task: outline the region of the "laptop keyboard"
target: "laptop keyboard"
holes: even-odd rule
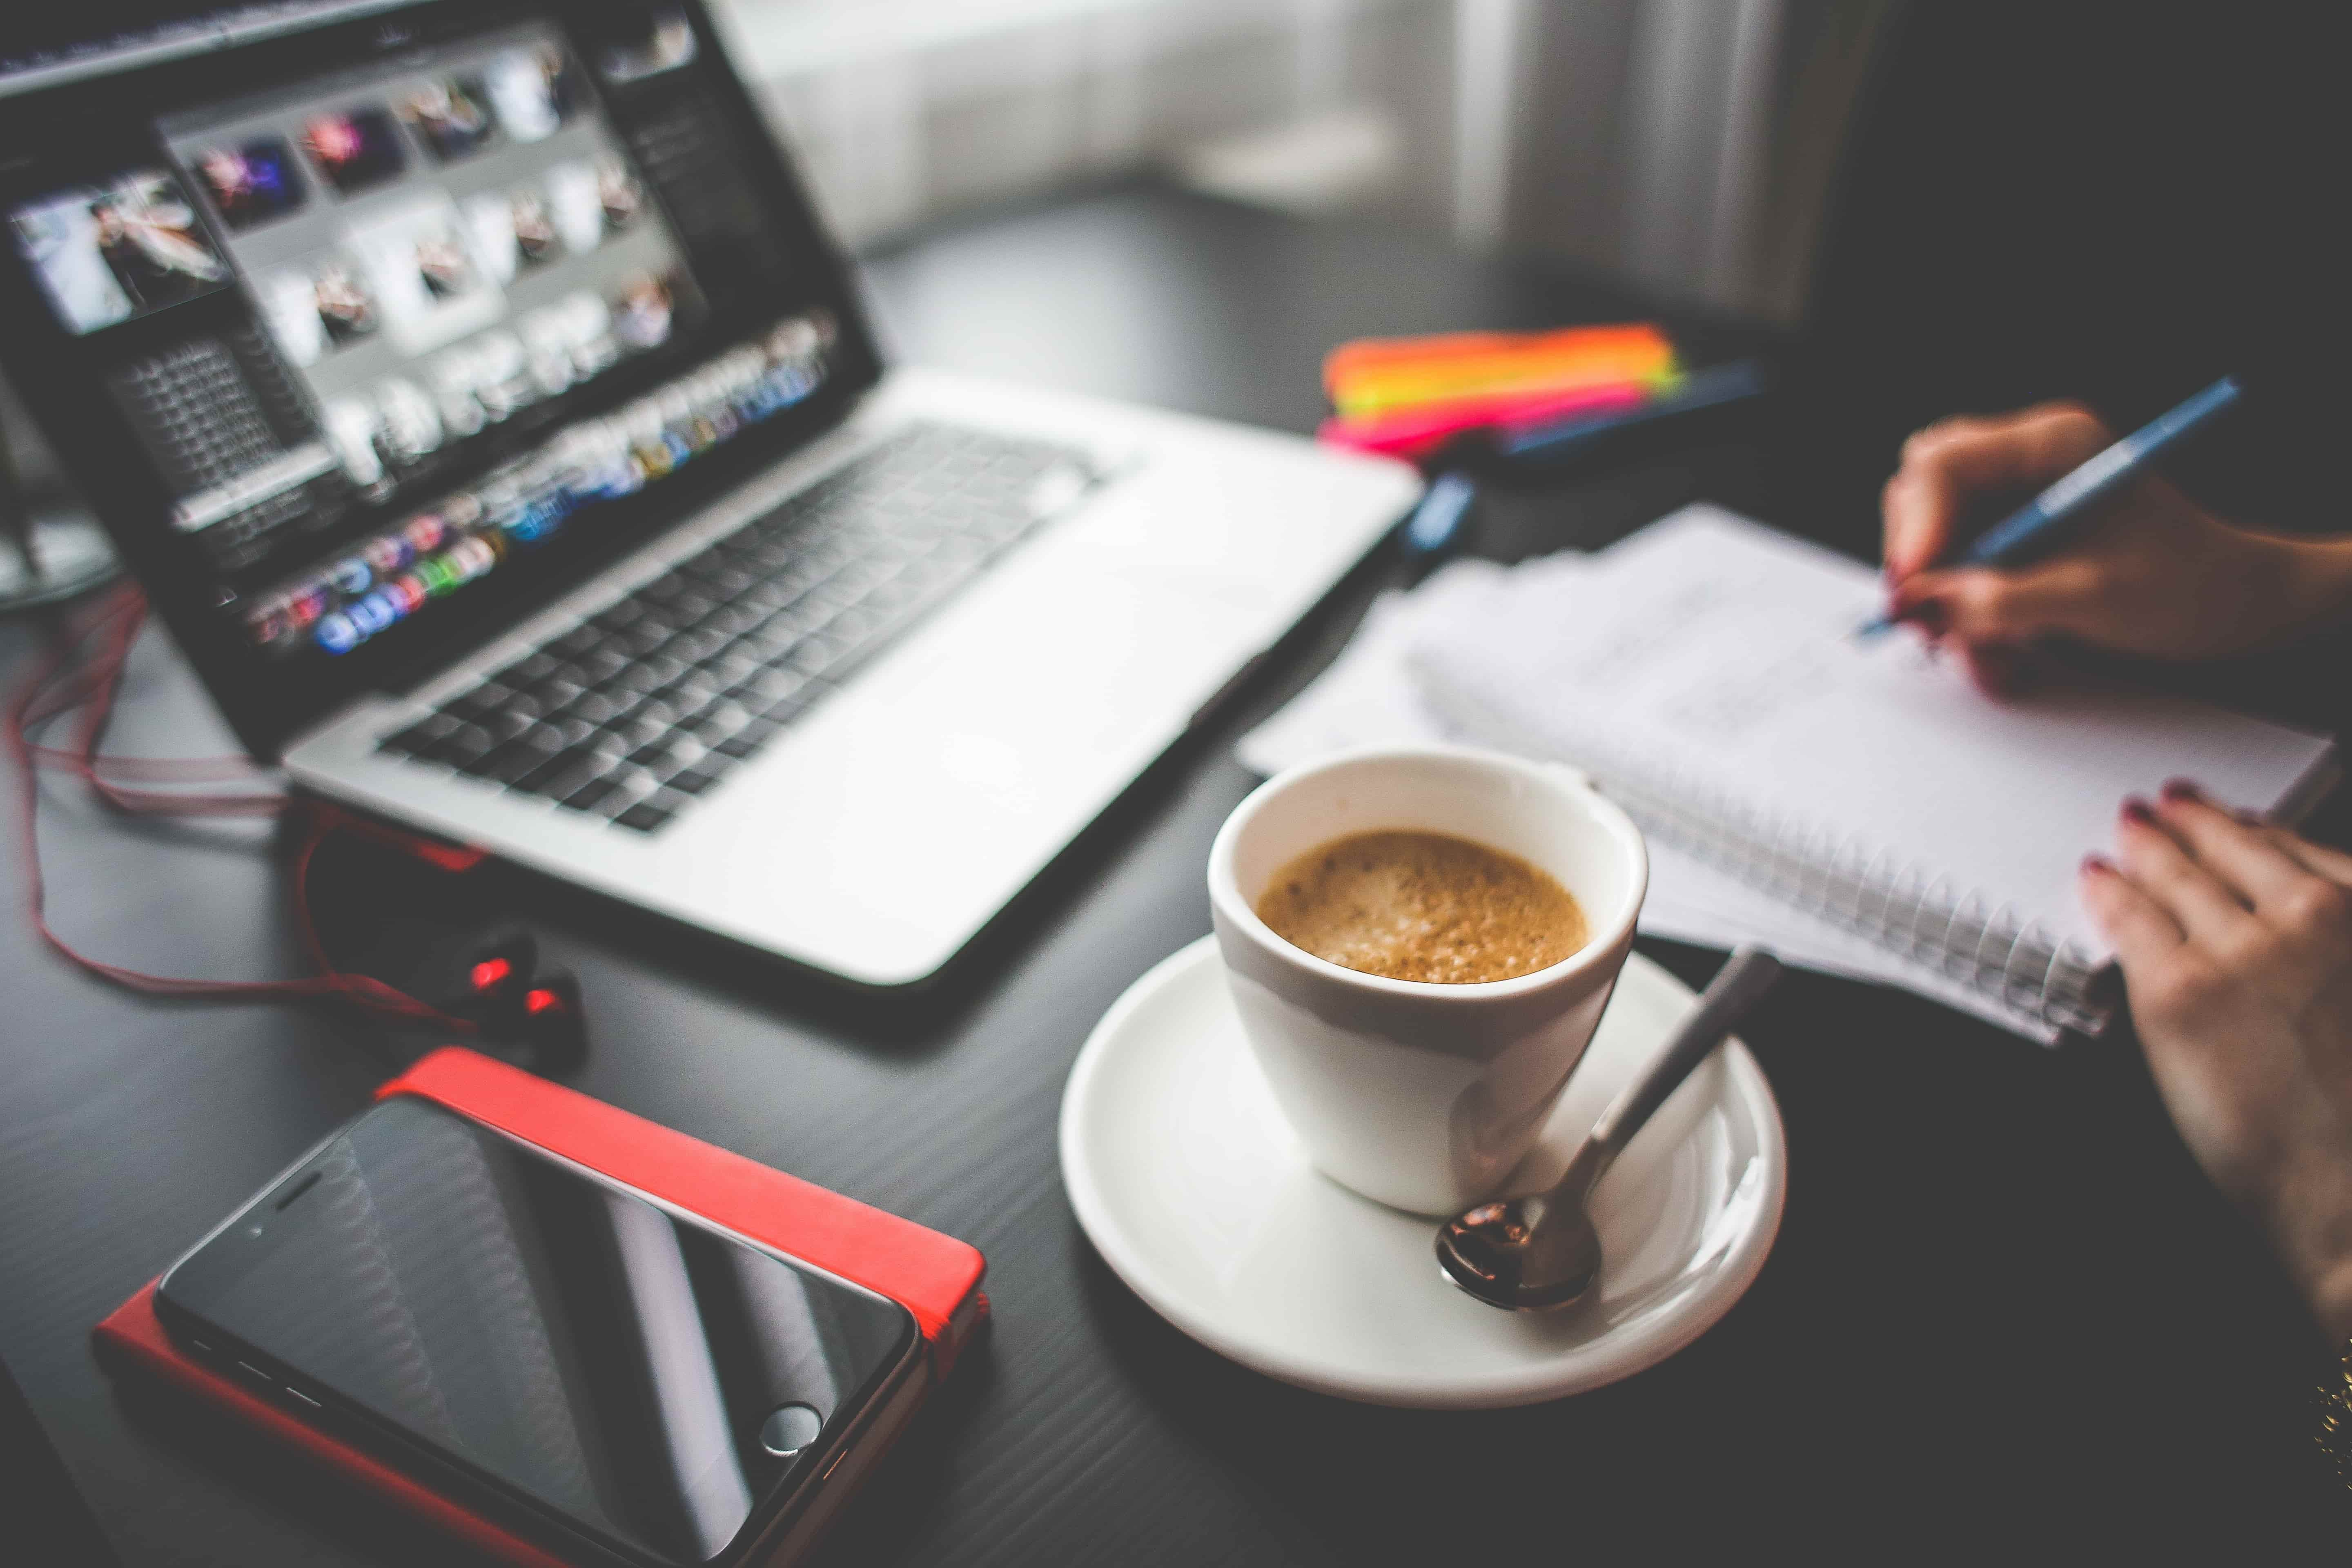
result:
[[[379,742],[378,749],[486,780],[646,833],[664,826],[822,699],[861,661],[962,587],[1002,552],[1083,494],[1095,479],[1082,453],[1058,445],[936,425],[911,425],[682,563],[446,701],[424,720]]]

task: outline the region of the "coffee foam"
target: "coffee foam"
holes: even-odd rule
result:
[[[1305,951],[1352,970],[1395,979],[1442,984],[1473,984],[1512,978],[1556,964],[1582,948],[1590,939],[1589,923],[1574,898],[1554,877],[1517,857],[1454,836],[1414,830],[1383,830],[1353,835],[1318,846],[1281,867],[1256,902],[1256,913],[1281,937]]]

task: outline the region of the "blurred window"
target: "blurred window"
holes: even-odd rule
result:
[[[1308,209],[1370,208],[1445,224],[1444,166],[1452,132],[1454,0],[713,0],[764,103],[784,129],[835,229],[854,246],[880,241],[943,213],[1154,167],[1234,195]],[[1416,178],[1414,149],[1434,150],[1420,161],[1436,178]]]

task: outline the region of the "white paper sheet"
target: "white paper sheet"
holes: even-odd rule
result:
[[[1411,594],[1391,590],[1372,605],[1356,635],[1329,668],[1290,702],[1238,741],[1236,757],[1262,775],[1351,746],[1433,741],[1476,742],[1428,703],[1405,668],[1415,630],[1475,611],[1485,594],[1520,574],[1549,592],[1569,593],[1590,558],[1561,554],[1513,569],[1465,560],[1447,565]],[[1767,945],[1787,963],[1860,980],[1898,984],[2048,1043],[2057,1032],[1922,965],[1907,964],[1866,941],[1798,911],[1665,844],[1652,842],[1651,886],[1639,922],[1644,933],[1707,946]]]
[[[1236,745],[1244,764],[1265,773],[1348,746],[1430,739],[1495,744],[1495,711],[1507,709],[1519,747],[1578,763],[1589,749],[1632,754],[1777,811],[1816,813],[1845,832],[1960,875],[2074,940],[2096,942],[2072,897],[2073,867],[2083,850],[2104,847],[2116,801],[2186,773],[2222,797],[2271,806],[2327,762],[2326,742],[2213,709],[2141,693],[2060,690],[2029,704],[1990,704],[1899,637],[1863,647],[1849,631],[1876,603],[1867,569],[1711,508],[1696,507],[1596,555],[1562,554],[1508,569],[1478,561],[1452,563],[1412,592],[1384,595],[1332,668]],[[1654,837],[1644,931],[1716,946],[1756,941],[1792,963],[1899,985],[2049,1043],[2057,1030],[1945,974],[1793,907]]]

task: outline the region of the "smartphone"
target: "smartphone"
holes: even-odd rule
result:
[[[906,1307],[595,1172],[418,1098],[391,1097],[331,1136],[174,1265],[157,1286],[155,1310],[176,1343],[327,1431],[562,1556],[635,1568],[720,1568],[788,1561],[919,1400],[925,1372],[919,1330]]]

